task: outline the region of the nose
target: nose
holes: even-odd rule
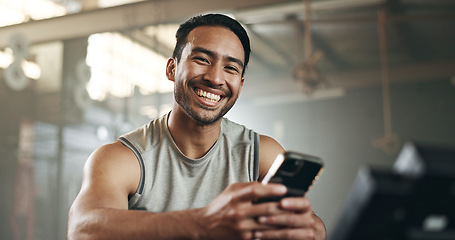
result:
[[[224,75],[223,68],[221,65],[217,64],[213,64],[208,67],[207,70],[204,75],[204,80],[209,81],[214,85],[222,85],[224,81]]]

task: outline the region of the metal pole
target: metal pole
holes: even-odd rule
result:
[[[378,25],[379,43],[380,51],[381,73],[382,94],[383,106],[383,110],[384,126],[385,136],[389,136],[392,135],[391,110],[390,109],[390,85],[388,60],[387,45],[387,39],[386,26],[387,22],[386,17],[386,12],[384,7],[380,7],[378,10]]]

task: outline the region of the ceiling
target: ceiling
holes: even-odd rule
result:
[[[309,62],[308,54],[320,51],[323,56],[313,65],[325,81],[321,86],[332,88],[356,88],[377,85],[385,81],[396,83],[450,78],[455,75],[455,2],[442,0],[431,1],[411,0],[388,0],[386,1],[311,1],[311,23],[305,31],[305,13],[303,1],[250,11],[239,11],[236,15],[249,29],[255,41],[261,43],[252,46],[256,47],[255,62],[266,69],[280,70],[292,76],[300,62]],[[292,91],[292,85],[286,88],[276,81],[271,81],[269,89],[282,89],[282,91]],[[313,45],[308,48],[308,41]]]
[[[151,30],[156,24],[168,24],[175,26],[192,15],[207,12],[222,12],[233,16],[246,26],[252,41],[252,56],[247,75],[249,85],[246,95],[252,97],[267,94],[279,94],[300,89],[307,93],[312,93],[314,89],[355,88],[377,85],[386,81],[394,83],[450,78],[455,75],[455,0],[313,0],[309,1],[279,0],[236,0],[226,1],[182,0],[116,1],[120,6],[105,8],[99,8],[96,0],[63,1],[64,2],[78,3],[81,8],[79,12],[59,17],[29,22],[0,28],[0,50],[7,45],[7,37],[15,32],[22,32],[32,44],[64,39],[76,38],[98,32],[117,31],[167,57],[171,52],[171,44],[150,34],[173,37],[173,32],[159,33]]]

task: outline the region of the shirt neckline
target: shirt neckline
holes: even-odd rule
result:
[[[165,131],[167,137],[172,146],[181,156],[185,161],[191,164],[199,164],[211,157],[219,146],[221,141],[223,131],[224,119],[221,121],[220,128],[220,133],[218,138],[214,145],[213,145],[205,155],[200,158],[196,159],[190,158],[185,155],[179,148],[175,142],[170,132],[168,125],[168,119],[170,115],[171,111],[168,112],[168,113],[163,116],[162,127]]]

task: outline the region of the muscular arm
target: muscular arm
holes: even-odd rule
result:
[[[160,214],[155,214],[139,211],[128,210],[128,196],[134,194],[138,185],[140,176],[140,169],[138,161],[132,152],[120,143],[116,142],[97,149],[89,158],[84,168],[82,186],[81,190],[70,210],[68,229],[68,239],[72,240],[81,239],[143,239],[147,236],[155,236],[161,239],[160,234],[166,234],[166,237],[173,237],[178,238],[183,236],[188,237],[195,233],[194,228],[191,224],[193,219],[198,213],[198,209]],[[172,228],[172,231],[166,231],[171,226],[180,226]]]
[[[70,210],[68,228],[68,240],[85,239],[108,240],[126,239],[252,239],[254,231],[259,230],[269,229],[269,226],[259,223],[255,220],[260,216],[276,215],[282,212],[277,203],[272,203],[253,205],[253,200],[261,197],[282,196],[286,190],[280,185],[273,185],[265,186],[257,182],[232,184],[206,207],[181,211],[158,213],[128,210],[128,196],[134,194],[139,183],[140,175],[140,169],[138,161],[132,152],[120,143],[117,142],[97,149],[89,158],[84,168],[82,187]]]
[[[272,224],[284,226],[290,226],[294,228],[300,228],[299,230],[293,229],[290,231],[264,231],[265,236],[272,238],[291,238],[301,236],[306,236],[314,234],[313,238],[316,240],[326,240],[326,229],[321,219],[313,213],[308,199],[304,198],[289,198],[280,202],[282,208],[288,210],[297,212],[298,214],[282,216],[276,216],[265,218],[260,218],[264,224]],[[262,135],[260,137],[259,162],[259,179],[261,180],[265,175],[278,154],[283,153],[285,150],[277,141],[270,137]],[[314,232],[304,231],[309,227],[313,228]],[[295,226],[295,221],[303,223],[300,225]],[[264,236],[256,236],[260,238]],[[311,219],[308,218],[309,215]]]

